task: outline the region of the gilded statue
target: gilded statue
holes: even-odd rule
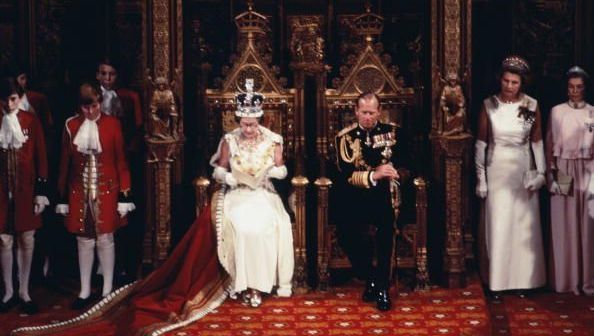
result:
[[[178,138],[178,124],[179,114],[177,109],[177,105],[174,93],[170,88],[174,85],[168,83],[166,78],[162,77],[158,77],[153,84],[154,88],[150,102],[150,118],[149,133],[151,137],[164,140],[174,140]],[[152,81],[149,75],[149,82],[153,82]]]
[[[465,131],[466,107],[465,97],[464,96],[458,75],[454,71],[447,74],[446,79],[441,79],[444,84],[441,92],[440,101],[440,110],[442,114],[442,135],[448,136],[457,135]]]

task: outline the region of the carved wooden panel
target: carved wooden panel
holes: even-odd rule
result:
[[[144,91],[143,87],[145,71],[145,60],[146,48],[143,27],[143,15],[145,8],[144,0],[120,0],[116,2],[115,10],[114,25],[116,31],[113,42],[118,44],[112,47],[121,55],[121,61],[126,67],[124,74],[129,85],[134,88],[139,92]]]
[[[0,3],[0,76],[4,72],[8,71],[11,62],[14,62],[16,50],[16,23],[15,19],[17,10],[15,1],[3,0]]]

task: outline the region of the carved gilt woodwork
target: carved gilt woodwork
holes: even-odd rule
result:
[[[285,80],[278,77],[278,68],[271,65],[268,60],[272,59],[268,49],[260,50],[256,41],[265,38],[269,30],[268,18],[254,11],[251,5],[247,11],[234,18],[239,31],[239,39],[245,41],[237,56],[232,57],[233,63],[225,72],[226,77],[220,81],[220,89],[206,89],[208,132],[207,136],[209,145],[204,155],[208,157],[216,151],[220,139],[223,134],[238,127],[235,118],[236,103],[235,98],[236,93],[245,91],[245,81],[248,77],[254,80],[253,90],[262,93],[265,98],[263,105],[264,115],[260,124],[282,135],[284,139],[284,156],[288,166],[304,159],[297,152],[299,148],[295,143],[304,136],[296,132],[301,129],[296,126],[296,121],[299,116],[296,108],[297,94],[295,89],[288,89],[284,87]],[[305,234],[305,191],[309,181],[303,176],[296,175],[291,181],[295,198],[295,221],[293,225],[293,232],[295,263],[295,269],[293,283],[295,292],[305,291],[307,287],[307,272]],[[197,199],[202,201],[207,198],[207,188],[202,184],[196,183],[197,188]]]
[[[468,100],[464,95],[464,91],[470,98],[471,58],[471,0],[432,0],[431,34],[432,38],[431,57],[431,84],[432,128],[430,136],[433,156],[433,174],[437,185],[444,189],[447,206],[438,216],[445,219],[446,235],[444,258],[444,272],[446,276],[446,283],[451,287],[460,287],[464,285],[465,273],[465,256],[473,256],[465,250],[464,241],[472,239],[468,218],[468,200],[471,196],[469,192],[468,183],[463,182],[462,176],[472,176],[467,163],[472,136],[466,131],[467,117],[464,106],[469,106]],[[445,74],[449,78],[443,79],[441,74]],[[457,109],[456,113],[451,109]]]
[[[368,6],[367,12],[354,19],[352,24],[363,42],[356,54],[344,58],[348,61],[340,67],[340,77],[333,79],[334,89],[326,89],[324,108],[329,120],[323,138],[326,144],[330,163],[335,162],[336,148],[334,148],[334,137],[340,130],[356,121],[354,111],[357,96],[365,91],[373,91],[379,96],[382,103],[382,122],[394,122],[401,127],[409,127],[405,123],[407,113],[412,113],[414,104],[417,100],[414,88],[404,86],[402,81],[398,80],[398,67],[391,65],[391,58],[383,54],[383,45],[374,42],[375,37],[381,33],[383,25],[383,18],[371,12]],[[419,281],[418,288],[425,288],[428,277],[426,259],[426,185],[422,177],[415,180],[417,215],[414,223],[405,223],[397,238],[395,249],[395,258],[397,267],[411,268],[416,270]],[[350,263],[338,245],[335,224],[328,221],[326,216],[321,215],[328,204],[320,201],[318,207],[318,243],[318,266],[320,274],[320,288],[328,286],[326,270],[331,269],[350,267]],[[326,200],[327,183],[317,183],[320,200]]]
[[[147,194],[147,226],[145,235],[143,263],[147,265],[158,266],[167,258],[171,244],[172,206],[172,185],[181,183],[182,171],[182,150],[184,141],[183,122],[183,85],[181,67],[183,59],[182,1],[154,0],[147,5],[145,23],[149,44],[151,59],[147,61],[149,66],[146,73],[147,95],[150,99],[149,108],[151,112],[145,120],[150,132],[146,135],[147,153],[147,182],[154,187]]]

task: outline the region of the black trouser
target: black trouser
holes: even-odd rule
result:
[[[390,203],[382,201],[378,203],[368,202],[374,200],[368,198],[367,201],[363,201],[358,205],[354,205],[346,210],[352,209],[352,214],[346,213],[337,225],[337,233],[339,244],[343,249],[350,261],[356,276],[361,279],[374,279],[379,289],[385,289],[389,287],[391,271],[391,262],[394,246],[394,223],[395,215]],[[373,264],[374,249],[372,238],[369,234],[369,225],[376,225],[375,243],[377,267],[374,273]]]

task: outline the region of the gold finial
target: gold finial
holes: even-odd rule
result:
[[[254,1],[252,0],[247,0],[248,11],[252,11],[254,6]]]

